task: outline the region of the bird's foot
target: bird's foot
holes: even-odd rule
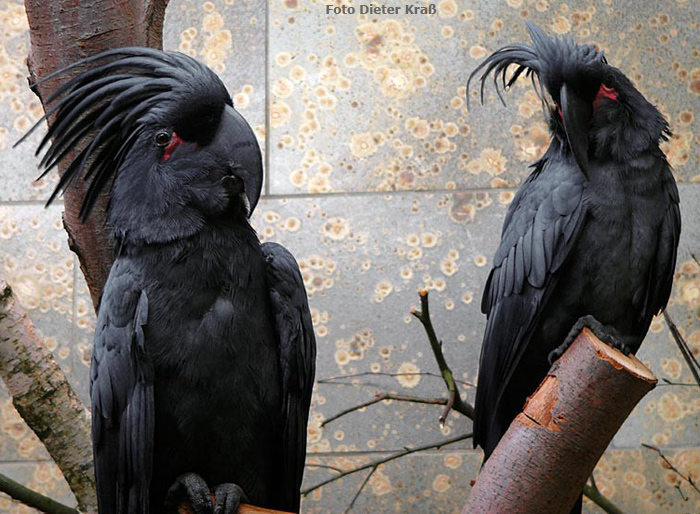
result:
[[[239,505],[242,499],[246,499],[243,490],[238,485],[230,483],[224,483],[219,485],[214,489],[215,501],[214,514],[236,514],[238,511]]]
[[[612,326],[603,324],[592,315],[588,315],[580,318],[574,325],[567,336],[566,341],[547,355],[550,366],[552,364],[566,352],[583,328],[589,328],[600,340],[617,349],[627,356],[631,353],[631,348],[625,341],[622,335]]]
[[[185,500],[189,502],[192,508],[193,514],[212,514],[214,510],[209,487],[202,477],[194,473],[186,473],[179,476],[171,486],[167,493],[165,502],[166,512],[171,513],[176,513],[181,502]]]

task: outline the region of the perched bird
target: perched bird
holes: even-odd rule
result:
[[[549,38],[537,25],[526,24],[533,44],[510,44],[493,53],[472,72],[466,88],[480,71],[482,103],[485,83],[492,73],[498,97],[523,74],[530,77],[548,118],[552,139],[549,147],[515,195],[504,222],[501,239],[480,305],[487,318],[480,360],[474,424],[474,444],[483,447],[487,459],[527,399],[546,376],[552,360],[556,359],[584,326],[591,328],[598,337],[628,353],[637,351],[655,314],[664,308],[670,296],[681,224],[678,192],[671,169],[658,144],[669,136],[669,126],[659,111],[648,102],[621,71],[609,65],[602,52],[591,45],[578,45],[570,38]],[[508,76],[509,66],[516,65],[515,72]]]
[[[100,299],[90,374],[94,458],[100,514],[136,514],[174,512],[180,499],[189,499],[196,513],[236,513],[240,499],[265,507],[298,512],[305,456],[306,430],[315,366],[315,338],[303,280],[293,256],[279,244],[261,243],[248,221],[262,190],[262,159],[253,130],[236,110],[223,83],[209,68],[186,55],[136,47],[105,51],[53,74],[58,76],[79,65],[88,68],[69,81],[47,100],[47,114],[56,118],[36,153],[52,141],[41,162],[45,173],[62,160],[71,160],[51,199],[78,178],[90,181],[80,215],[85,219],[98,198],[113,181],[107,216],[117,254]],[[209,492],[215,495],[215,510]]]

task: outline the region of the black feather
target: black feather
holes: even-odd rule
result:
[[[523,75],[531,77],[536,92],[541,98],[553,137],[550,147],[518,190],[506,214],[500,242],[482,298],[482,311],[488,316],[479,364],[479,381],[475,400],[474,443],[483,447],[487,459],[530,394],[535,390],[549,369],[548,354],[562,344],[578,319],[592,315],[634,352],[638,349],[654,315],[667,304],[671,289],[681,223],[676,184],[658,143],[669,136],[667,123],[657,109],[645,99],[622,72],[609,65],[602,52],[591,45],[577,45],[571,37],[550,38],[540,28],[528,23],[532,45],[511,44],[491,54],[473,71],[467,82],[467,92],[478,73],[482,101],[486,81],[492,73],[497,96]],[[507,69],[512,65],[517,67],[509,79]],[[547,110],[548,98],[558,105]],[[570,109],[577,113],[573,124]],[[566,85],[567,95],[560,94]]]
[[[80,150],[67,168],[49,199],[47,205],[79,178],[90,182],[80,211],[81,218],[84,222],[98,198],[113,178],[137,137],[133,136],[156,119],[167,122],[189,106],[196,106],[198,116],[213,124],[210,115],[220,113],[223,104],[232,105],[232,101],[222,82],[212,70],[189,56],[175,52],[169,53],[147,48],[129,47],[106,51],[82,60],[49,75],[36,83],[33,87],[76,68],[90,66],[58,89],[46,100],[47,112],[16,144],[22,143],[46,119],[55,115],[55,120],[37,149],[37,154],[51,143],[41,161],[42,177],[66,158],[73,151]],[[186,138],[190,135],[196,138],[199,127],[190,127],[191,134],[180,134]]]
[[[527,20],[526,24],[533,44],[513,44],[503,47],[486,58],[470,75],[467,81],[467,105],[469,109],[469,91],[472,80],[480,73],[480,99],[483,104],[485,86],[488,76],[493,73],[494,88],[501,102],[506,105],[501,92],[509,89],[523,73],[532,80],[533,88],[540,99],[545,112],[548,106],[545,88],[554,99],[558,101],[558,91],[565,78],[577,73],[578,68],[606,62],[603,52],[598,52],[593,45],[577,45],[570,36],[558,38],[550,38],[538,27]],[[508,68],[512,65],[518,66],[512,76],[508,80]]]

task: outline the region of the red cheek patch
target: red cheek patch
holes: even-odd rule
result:
[[[595,99],[594,98],[593,104],[594,110],[598,110],[598,105],[601,99],[606,98],[616,101],[618,101],[618,94],[616,90],[612,88],[608,88],[605,84],[601,84],[601,85]]]
[[[165,147],[162,162],[164,162],[168,160],[175,149],[186,142],[181,138],[174,132],[173,133],[171,139],[167,146]]]

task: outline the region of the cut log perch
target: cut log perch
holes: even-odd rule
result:
[[[239,507],[238,514],[293,514],[288,512],[254,506],[249,504],[241,503]],[[178,509],[178,514],[194,514],[193,510],[189,504],[189,503],[183,501],[179,504]],[[214,500],[212,494],[212,502]]]
[[[554,365],[540,386],[528,400],[477,477],[462,514],[510,513],[515,514],[566,513],[570,511],[599,459],[617,431],[636,405],[658,382],[651,371],[633,356],[627,356],[599,340],[590,330],[584,328],[572,345]]]

